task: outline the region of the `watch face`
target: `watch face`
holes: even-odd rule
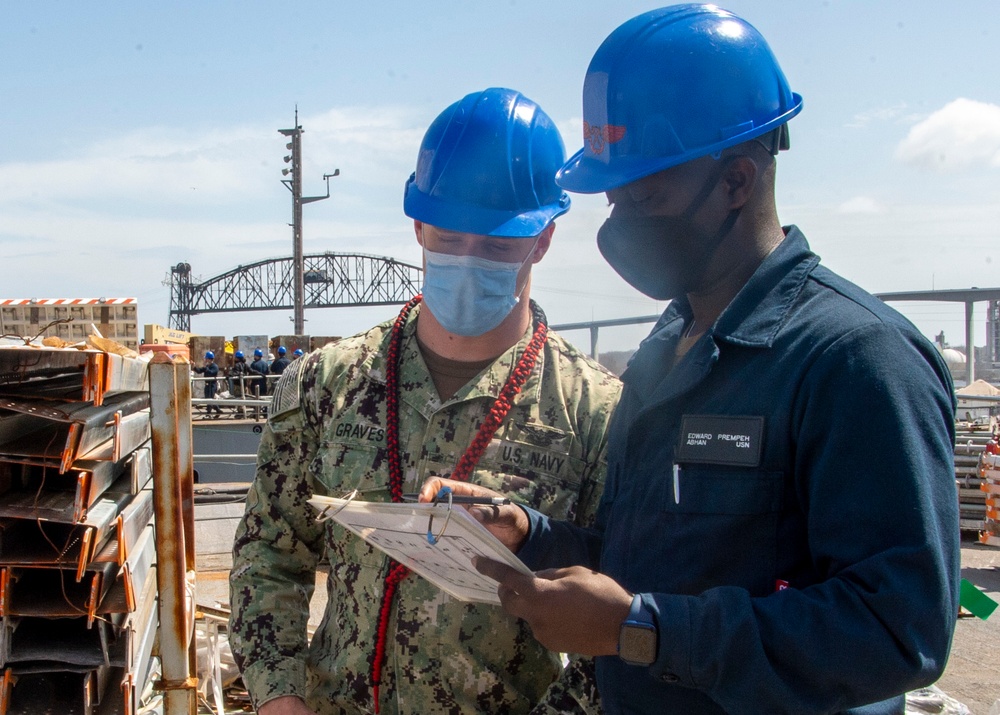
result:
[[[626,623],[621,627],[619,643],[619,657],[627,663],[637,665],[650,665],[656,660],[657,650],[657,634],[654,627],[644,624],[634,624]]]

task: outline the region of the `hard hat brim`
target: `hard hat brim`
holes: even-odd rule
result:
[[[454,202],[442,200],[420,191],[412,180],[407,183],[404,199],[404,214],[411,218],[445,230],[496,237],[527,238],[537,236],[556,218],[570,210],[571,198],[564,193],[557,202],[527,211],[506,211],[486,208],[481,206],[468,205],[459,209]]]
[[[586,194],[599,193],[625,185],[642,178],[701,157],[717,154],[723,150],[765,134],[786,123],[801,111],[803,104],[802,96],[792,92],[793,104],[787,111],[767,122],[748,131],[731,136],[714,144],[674,155],[658,157],[616,157],[611,160],[612,168],[606,158],[599,159],[587,155],[586,148],[580,149],[556,173],[556,183],[562,189],[573,192]]]

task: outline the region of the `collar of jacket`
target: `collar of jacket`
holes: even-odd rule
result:
[[[810,275],[820,261],[819,257],[810,250],[806,238],[795,225],[785,227],[786,238],[767,256],[748,281],[712,326],[712,334],[715,339],[749,347],[770,347]],[[686,297],[671,302],[654,329],[653,335],[662,330],[671,334],[675,331],[679,332],[685,320],[691,318],[691,309]]]
[[[811,252],[804,236],[795,226],[785,228],[786,237],[765,259],[716,321],[707,335],[693,347],[682,363],[686,367],[679,372],[672,372],[673,380],[664,382],[662,377],[673,369],[675,349],[686,321],[690,320],[692,313],[687,297],[672,301],[621,376],[646,407],[671,399],[691,389],[702,380],[720,356],[725,343],[757,348],[769,348],[789,316],[790,310],[819,261],[819,257]]]
[[[444,404],[440,402],[431,377],[419,349],[416,339],[416,323],[422,304],[418,304],[411,312],[403,328],[400,380],[401,386],[411,386],[401,390],[401,400],[428,417]],[[518,342],[498,357],[494,362],[477,380],[466,385],[457,392],[448,402],[459,402],[481,398],[490,398],[495,400],[530,342],[535,327],[533,322]],[[541,400],[542,379],[548,347],[553,336],[551,332],[546,345],[540,352],[530,375],[513,401],[515,405],[533,404]],[[380,349],[373,351],[359,367],[373,381],[384,384],[386,361],[394,321],[390,321],[385,327]]]

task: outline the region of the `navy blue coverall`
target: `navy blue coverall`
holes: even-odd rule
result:
[[[954,405],[951,378],[939,354],[907,320],[875,298],[821,266],[799,230],[793,226],[711,328],[674,367],[675,347],[691,311],[685,300],[673,301],[623,373],[625,390],[610,429],[607,483],[595,531],[587,532],[528,510],[532,532],[518,555],[533,569],[580,563],[596,567],[642,598],[658,627],[658,657],[650,667],[632,666],[613,656],[598,657],[598,683],[607,713],[745,714],[780,713],[903,713],[903,692],[933,682],[944,668],[958,611],[959,529],[953,465]]]

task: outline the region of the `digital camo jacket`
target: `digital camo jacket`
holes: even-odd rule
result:
[[[293,362],[281,379],[259,450],[257,472],[236,537],[231,583],[230,643],[256,707],[282,695],[301,695],[317,713],[374,713],[370,675],[387,559],[331,520],[318,523],[307,500],[313,493],[338,496],[357,488],[365,501],[389,500],[386,436],[385,356],[391,332],[391,321]],[[457,602],[413,573],[400,584],[391,615],[379,698],[382,713],[553,713],[598,711],[591,661],[574,661],[564,670],[558,656],[536,643],[526,625],[493,606]],[[605,477],[606,428],[620,392],[619,380],[551,332],[532,372],[474,472],[471,479],[558,518],[590,526],[595,516]],[[406,492],[415,492],[429,475],[448,475],[473,438],[529,340],[531,333],[442,405],[414,337],[418,305],[404,328],[400,374],[400,443]],[[328,609],[309,647],[306,642],[306,629],[317,564],[329,561]]]

